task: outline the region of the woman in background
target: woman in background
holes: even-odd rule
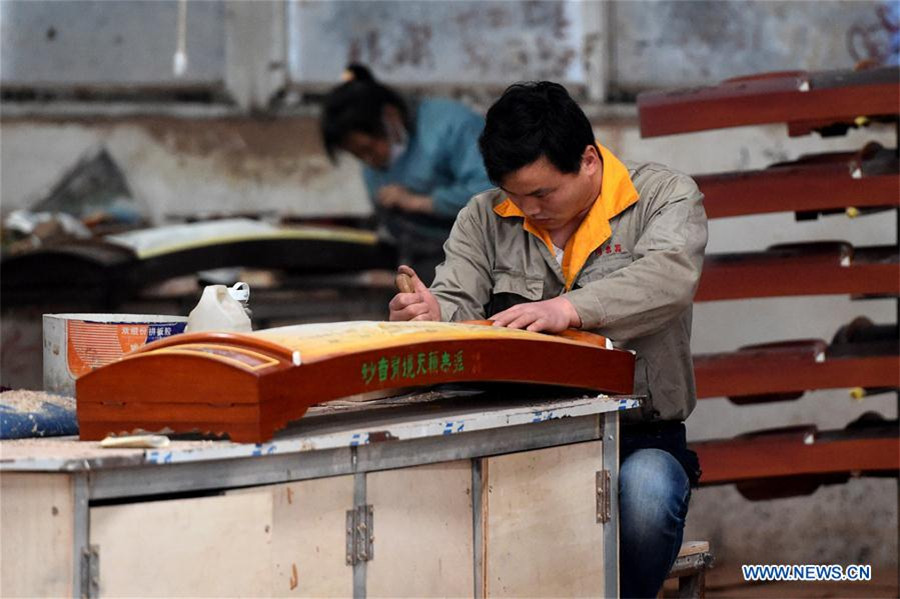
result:
[[[368,69],[359,65],[350,65],[345,73],[345,82],[331,91],[325,98],[321,122],[322,134],[326,151],[334,162],[339,151],[349,152],[362,162],[365,183],[379,223],[397,244],[399,262],[413,267],[427,286],[433,280],[435,267],[443,260],[443,246],[458,212],[473,195],[493,187],[487,177],[477,143],[484,124],[483,118],[459,102],[447,99],[427,98],[416,103],[408,102],[392,89],[376,81]]]

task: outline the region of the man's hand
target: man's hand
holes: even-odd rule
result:
[[[408,266],[402,265],[398,269],[398,273],[407,275],[411,278],[414,291],[410,293],[401,292],[394,296],[389,304],[390,314],[389,321],[441,321],[440,307],[437,301],[417,275],[413,269]]]
[[[568,328],[579,328],[582,322],[571,302],[562,295],[552,299],[529,303],[518,304],[490,317],[493,322],[494,326],[504,326],[509,328],[524,329],[529,331],[540,332],[558,333]]]
[[[430,197],[414,193],[401,185],[394,184],[381,187],[377,193],[377,200],[380,205],[386,208],[392,208],[407,212],[430,214],[434,212],[433,207],[433,202]]]

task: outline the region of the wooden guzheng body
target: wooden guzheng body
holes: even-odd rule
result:
[[[900,118],[900,68],[895,66],[841,71],[767,73],[728,80],[717,85],[640,93],[637,102],[642,138],[743,126],[785,123],[790,137],[816,132],[827,138],[874,122],[897,123]],[[746,346],[736,351],[693,355],[698,399],[726,397],[737,405],[794,400],[813,390],[851,388],[855,398],[900,390],[900,347],[897,324],[874,324],[861,317],[839,330],[830,343],[820,339],[800,339]],[[872,421],[864,416],[843,430],[821,431],[811,426],[757,432],[735,438],[692,442],[703,469],[702,485],[735,484],[742,495],[752,500],[810,494],[820,485],[838,483],[859,475],[896,476],[900,462],[900,443],[897,421]],[[841,212],[850,217],[900,207],[900,163],[896,148],[869,142],[856,152],[820,152],[758,170],[695,174],[709,219],[792,212],[799,221]],[[838,240],[774,245],[764,251],[707,254],[695,302],[759,298],[840,294],[852,297],[896,297],[900,292],[898,245],[856,247]]]
[[[634,357],[627,351],[606,349],[603,337],[569,332],[569,338],[481,325],[422,322],[350,322],[288,326],[245,334],[225,333],[182,334],[148,345],[114,363],[82,376],[76,383],[80,439],[95,440],[112,434],[136,430],[155,431],[228,433],[234,442],[263,442],[290,421],[302,417],[309,407],[329,400],[380,390],[451,382],[500,381],[548,384],[620,394],[633,392]]]
[[[790,342],[767,344],[727,353],[694,355],[698,399],[730,396],[735,403],[754,403],[802,396],[808,390],[862,387],[867,388],[896,388],[900,383],[897,354],[866,354],[829,356],[826,342],[820,340],[799,340]]]
[[[830,344],[820,339],[795,340],[761,344],[744,347],[734,352],[693,355],[698,399],[721,397],[729,397],[734,403],[747,404],[798,398],[809,390],[863,387],[867,389],[900,389],[900,370],[898,366],[900,354],[897,325],[876,325],[863,316],[838,329]]]
[[[900,290],[898,254],[895,246],[873,246],[857,248],[846,242],[807,242],[776,245],[763,252],[750,252],[711,254],[706,256],[702,276],[695,298],[696,302],[783,296],[841,294],[865,295],[898,294]]]
[[[351,272],[381,268],[393,268],[396,263],[395,250],[380,242],[374,232],[338,227],[311,226],[279,227],[245,219],[228,220],[167,226],[109,236],[101,240],[79,240],[53,245],[3,259],[2,293],[9,305],[29,305],[64,292],[69,300],[89,301],[114,306],[136,295],[146,286],[196,271],[237,266],[286,270],[308,274]]]
[[[876,422],[867,424],[856,423],[843,430],[820,431],[813,425],[800,426],[748,434],[732,439],[714,440],[692,443],[691,448],[696,451],[703,466],[702,485],[731,484],[748,485],[741,491],[752,497],[779,496],[779,485],[784,495],[790,495],[792,482],[811,486],[810,492],[820,484],[863,474],[884,475],[895,475],[900,465],[900,441],[896,434],[896,422]]]
[[[849,207],[860,209],[900,206],[900,186],[897,181],[900,174],[900,162],[895,151],[873,142],[856,152],[840,152],[809,155],[794,161],[774,164],[763,170],[741,171],[697,175],[693,176],[704,195],[704,206],[709,219],[777,212],[813,212],[842,211]]]
[[[787,122],[790,135],[798,135],[836,124],[853,125],[859,117],[895,117],[900,100],[900,70],[895,66],[856,71],[810,72],[798,71],[768,73],[728,80],[714,86],[642,93],[637,100],[642,138],[730,127]]]

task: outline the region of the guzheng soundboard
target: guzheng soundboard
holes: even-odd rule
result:
[[[135,431],[228,434],[233,442],[264,442],[289,422],[301,417],[310,406],[339,398],[386,390],[458,382],[498,381],[562,386],[618,394],[633,392],[634,355],[624,350],[607,349],[604,337],[571,331],[559,336],[475,324],[420,322],[354,322],[297,325],[263,330],[247,334],[213,332],[177,335],[148,345],[111,364],[84,375],[76,383],[77,408],[81,440],[99,440],[107,435]]]

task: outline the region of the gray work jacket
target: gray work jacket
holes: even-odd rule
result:
[[[694,181],[688,176],[658,164],[625,164],[638,196],[637,201],[617,215],[608,220],[612,233],[586,261],[567,293],[562,269],[546,244],[523,228],[523,218],[500,217],[493,209],[507,198],[498,188],[474,196],[458,216],[450,236],[444,246],[445,260],[438,268],[431,290],[439,302],[443,321],[484,319],[517,303],[543,300],[565,294],[581,318],[583,330],[592,330],[611,339],[615,346],[636,352],[635,394],[647,396],[640,411],[626,414],[624,420],[685,420],[695,406],[696,394],[690,347],[692,300],[699,281],[707,238],[707,223],[702,201],[703,197]]]

